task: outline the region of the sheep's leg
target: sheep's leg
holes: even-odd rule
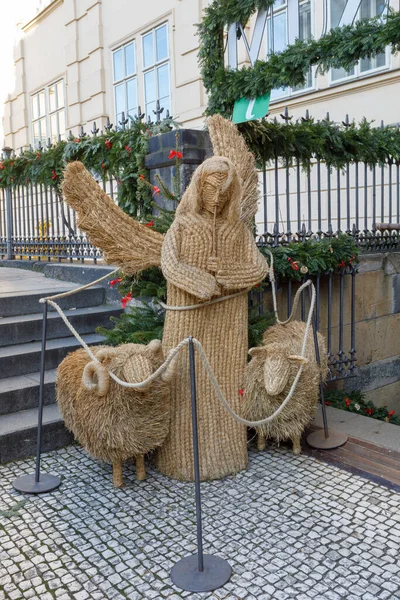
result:
[[[113,464],[113,484],[115,488],[118,488],[124,486],[123,475],[123,462],[121,461],[114,461]]]
[[[257,449],[258,451],[262,451],[265,450],[266,446],[266,436],[263,434],[259,432],[258,434],[257,441]]]
[[[146,479],[146,472],[144,459],[144,455],[142,454],[136,456],[136,474],[137,480],[142,481]]]
[[[291,438],[292,444],[292,450],[293,454],[297,455],[301,453],[301,445],[300,440],[301,436],[295,436]]]

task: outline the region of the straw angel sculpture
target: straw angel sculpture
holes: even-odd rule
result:
[[[247,362],[248,340],[248,310],[247,291],[265,278],[268,269],[266,261],[257,248],[252,231],[253,220],[257,208],[258,180],[254,159],[234,124],[217,115],[207,121],[215,155],[198,166],[178,206],[173,224],[164,236],[138,223],[119,209],[95,182],[81,163],[70,163],[65,172],[64,195],[67,202],[78,214],[79,225],[87,234],[91,242],[103,250],[106,262],[120,267],[127,274],[133,274],[152,266],[160,266],[167,281],[167,307],[163,339],[164,356],[184,338],[192,335],[201,342],[223,392],[236,412],[240,411],[241,398],[239,390]],[[219,401],[201,361],[197,361],[197,378],[200,464],[201,480],[217,479],[247,468],[247,444],[246,427],[233,420]],[[169,433],[156,456],[157,468],[166,475],[181,480],[194,480],[193,463],[188,348],[180,354],[175,376],[171,385],[171,420]]]

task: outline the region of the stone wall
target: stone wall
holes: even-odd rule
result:
[[[378,406],[387,405],[390,409],[400,412],[400,252],[392,252],[372,255],[365,255],[361,257],[359,273],[356,278],[356,337],[358,373],[354,381],[343,381],[344,389],[358,389],[364,392],[367,400],[371,400]]]
[[[183,155],[181,163],[180,182],[181,190],[185,190],[189,183],[192,175],[197,166],[201,164],[206,158],[212,155],[212,149],[210,139],[207,132],[203,131],[186,129],[177,130],[158,136],[156,136],[149,140],[149,154],[147,155],[145,164],[150,174],[150,179],[153,185],[159,186],[157,176],[161,177],[167,188],[173,192],[173,179],[176,175],[175,163],[175,159],[169,159],[168,156],[171,150],[178,149]],[[161,194],[155,196],[155,202],[164,208],[171,209],[175,208],[174,203],[168,200]]]
[[[378,406],[386,405],[400,414],[400,251],[376,254],[361,254],[358,274],[355,277],[355,345],[356,369],[349,377],[330,383],[330,387],[348,390],[361,390],[365,395],[366,400],[371,400]],[[343,350],[345,355],[350,356],[351,344],[351,276],[347,274],[344,278],[344,289]],[[332,354],[336,354],[339,349],[340,278],[334,276],[332,288],[332,313],[331,342]],[[327,335],[328,278],[321,278],[320,291],[320,330],[323,335]],[[287,288],[284,284],[278,291],[278,306],[281,320],[287,313]],[[272,310],[272,300],[267,293],[265,307]],[[292,297],[298,286],[292,286]],[[300,319],[300,309],[296,316]]]

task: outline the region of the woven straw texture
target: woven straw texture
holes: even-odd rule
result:
[[[112,201],[91,176],[82,163],[76,161],[68,164],[65,170],[63,184],[63,193],[66,201],[78,214],[78,225],[88,236],[91,243],[102,249],[107,263],[121,267],[127,275],[137,273],[147,268],[160,265],[161,249],[164,236],[139,223],[126,214]]]
[[[255,160],[253,155],[248,149],[244,139],[238,132],[236,125],[232,122],[225,119],[220,115],[214,115],[207,120],[208,128],[215,156],[222,156],[228,158],[235,164],[242,187],[242,194],[240,204],[240,218],[251,230],[254,226],[254,218],[257,211],[257,206],[259,197],[258,188],[258,176],[255,167]]]
[[[168,284],[168,306],[189,306],[247,289],[263,280],[267,273],[267,263],[258,250],[251,232],[257,204],[257,175],[253,159],[235,126],[218,115],[208,120],[211,138],[217,158],[209,159],[198,168],[178,207],[175,220],[165,237],[136,222],[119,209],[92,178],[81,163],[70,163],[66,169],[63,190],[67,203],[77,211],[79,225],[87,234],[91,242],[103,250],[107,262],[121,267],[126,274],[133,274],[153,265],[161,265]],[[240,405],[238,393],[247,361],[247,294],[189,311],[167,311],[163,342],[165,355],[184,338],[192,335],[202,343],[224,393],[237,413]],[[219,478],[245,468],[247,463],[246,428],[234,421],[220,404],[200,363],[197,375],[200,445],[201,474],[202,480]],[[181,355],[171,394],[171,431],[158,455],[158,466],[166,475],[185,480],[194,480],[191,430],[189,369],[187,355]]]
[[[86,450],[95,458],[108,462],[120,462],[136,456],[144,454],[162,444],[168,432],[170,417],[169,384],[157,379],[147,391],[127,390],[118,385],[110,379],[108,393],[101,397],[94,391],[90,391],[82,385],[82,376],[85,367],[91,360],[83,348],[68,355],[58,367],[56,384],[57,388],[57,400],[66,425]],[[103,365],[123,380],[131,382],[141,381],[153,373],[163,362],[162,350],[154,351],[147,346],[136,344],[126,344],[116,348],[116,356],[107,358],[102,361]],[[106,350],[105,345],[91,348],[96,356]]]
[[[228,159],[212,158],[204,162],[196,171],[181,201],[173,224],[166,235],[162,251],[162,269],[168,283],[168,305],[180,306],[199,304],[209,298],[231,294],[233,290],[244,290],[264,279],[267,272],[267,264],[255,245],[254,238],[245,224],[239,220],[241,189],[235,168]],[[163,342],[164,354],[190,334],[201,342],[223,392],[236,412],[241,408],[239,391],[247,359],[248,300],[246,293],[235,298],[187,312],[167,311]],[[236,423],[221,405],[214,392],[201,362],[197,361],[196,377],[198,401],[200,468],[202,480],[220,478],[247,468],[246,427]],[[184,480],[193,480],[193,462],[188,351],[180,355],[176,378],[172,381],[171,410],[173,416],[169,435],[157,453],[157,467],[168,476]],[[225,205],[214,221],[213,214],[203,208],[203,201],[210,202],[210,198],[203,198],[203,192],[208,189],[208,178],[215,181],[215,172],[227,173],[222,183],[226,190]]]
[[[253,420],[263,419],[273,413],[282,403],[289,391],[298,370],[305,329],[305,323],[293,321],[285,325],[275,325],[267,329],[263,337],[263,346],[253,350],[252,359],[246,368],[244,388],[244,400],[242,411],[246,418]],[[308,360],[298,383],[292,399],[276,419],[257,429],[259,434],[277,441],[292,440],[296,445],[305,428],[313,421],[318,401],[320,377],[325,381],[328,371],[325,341],[322,335],[318,333],[319,350],[321,359],[321,368],[316,361],[313,335],[308,336],[305,355]]]

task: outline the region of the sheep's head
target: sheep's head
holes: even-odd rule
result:
[[[102,348],[96,354],[97,361],[92,361],[86,365],[83,372],[82,381],[83,386],[89,390],[94,391],[100,396],[104,396],[108,393],[110,382],[109,370],[116,373],[120,379],[130,383],[138,383],[148,379],[163,362],[163,356],[161,340],[152,340],[147,346],[138,344],[128,344],[115,348]],[[160,377],[163,381],[169,382],[173,373],[173,362]],[[136,389],[136,391],[143,392],[147,390],[151,386],[151,381],[144,386]]]
[[[266,391],[270,396],[276,396],[282,392],[287,384],[292,371],[292,366],[299,366],[308,363],[308,359],[295,355],[290,354],[288,348],[280,344],[271,344],[268,346],[253,348],[249,349],[249,354],[258,361],[263,362],[263,378]]]

